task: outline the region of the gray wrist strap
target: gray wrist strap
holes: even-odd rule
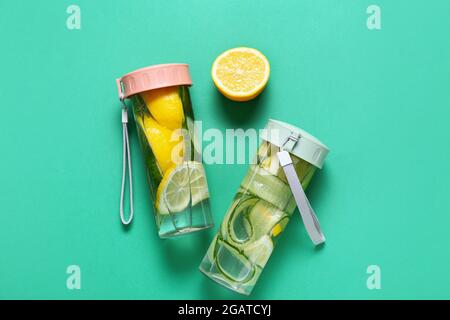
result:
[[[282,166],[295,200],[300,212],[306,230],[315,246],[324,242],[325,242],[325,238],[321,230],[320,225],[315,213],[308,200],[292,163],[292,159],[287,151],[280,151],[277,155],[281,166]]]
[[[127,125],[128,121],[128,112],[125,103],[122,109],[122,116],[123,138],[123,160],[122,181],[121,185],[120,208],[120,218],[124,226],[130,224],[133,218],[133,199],[132,176],[132,168],[129,141]],[[125,184],[127,172],[127,168],[128,166],[129,188],[129,192],[130,210],[128,220],[125,219],[124,214],[124,202]]]

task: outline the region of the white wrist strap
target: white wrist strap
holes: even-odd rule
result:
[[[120,207],[120,218],[124,226],[130,224],[133,218],[133,199],[132,176],[132,168],[129,141],[127,125],[128,121],[128,112],[125,103],[122,109],[122,116],[123,138],[123,161],[122,182],[121,186]],[[127,163],[128,165],[129,188],[129,192],[130,210],[128,220],[125,219],[124,214],[124,202],[125,184],[127,172]]]
[[[282,166],[295,200],[300,212],[306,230],[314,245],[317,245],[325,242],[325,238],[321,230],[319,222],[313,209],[303,189],[292,162],[289,152],[281,150],[277,155],[281,166]],[[298,137],[294,139],[294,146]]]

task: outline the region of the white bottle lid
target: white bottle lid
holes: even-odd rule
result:
[[[270,118],[267,124],[261,135],[262,139],[288,151],[289,152],[321,169],[329,150],[329,148],[319,140],[307,132],[299,128],[284,122],[271,119]]]

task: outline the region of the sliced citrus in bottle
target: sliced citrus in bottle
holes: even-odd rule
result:
[[[155,205],[157,210],[161,214],[175,213],[180,212],[187,208],[191,200],[193,206],[209,197],[209,196],[205,173],[201,163],[192,161],[187,161],[175,167],[172,167],[167,170],[158,188],[157,192]]]
[[[141,93],[141,95],[150,113],[158,123],[167,128],[173,130],[181,128],[184,120],[183,105],[178,92],[178,87],[175,86],[171,87],[167,87],[148,91]]]
[[[190,185],[191,189],[192,207],[204,200],[209,198],[208,186],[207,185],[206,175],[202,164],[198,162],[194,161],[187,162],[189,168],[190,176]]]
[[[189,176],[189,172],[186,165],[183,164],[177,167],[172,167],[167,170],[158,188],[157,193],[155,206],[160,214],[167,214],[170,212],[175,213],[184,210],[189,204],[190,199]]]
[[[174,165],[167,170],[166,171],[158,187],[156,197],[155,206],[159,214],[166,215],[164,214],[169,214],[169,210],[162,196],[162,194],[166,186],[167,186],[173,171],[175,169]]]
[[[289,217],[284,217],[280,222],[275,225],[271,231],[271,234],[269,234],[273,237],[277,237],[280,234],[282,233],[286,226],[289,221]]]
[[[182,158],[182,154],[174,154],[174,148],[179,146],[177,145],[182,142],[182,138],[178,131],[180,130],[171,130],[161,125],[150,116],[145,114],[143,118],[144,119],[138,118],[138,122],[142,127],[148,141],[155,156],[159,166],[163,173],[164,173],[172,166],[181,162]]]
[[[261,93],[268,81],[270,73],[270,66],[266,57],[259,51],[252,48],[241,47],[232,49],[226,51],[217,57],[212,66],[212,76],[214,83],[220,92],[229,99],[236,101],[247,101],[253,99]]]

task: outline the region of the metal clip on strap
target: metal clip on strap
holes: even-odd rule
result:
[[[132,169],[130,149],[129,143],[129,139],[127,126],[128,120],[128,113],[127,108],[121,96],[122,105],[123,103],[122,114],[123,140],[123,161],[122,182],[121,186],[120,209],[120,217],[123,225],[127,225],[131,223],[133,216],[134,211],[133,208],[133,200],[132,177]],[[130,210],[128,220],[125,219],[124,214],[124,203],[125,183],[127,171],[127,167],[128,165],[129,187],[129,192]]]
[[[280,152],[277,154],[280,164],[283,168],[295,200],[300,212],[304,224],[308,234],[314,244],[317,245],[325,242],[325,238],[321,230],[320,225],[315,213],[308,200],[292,163],[292,160],[288,151],[292,151],[300,136],[291,135],[283,145]]]

